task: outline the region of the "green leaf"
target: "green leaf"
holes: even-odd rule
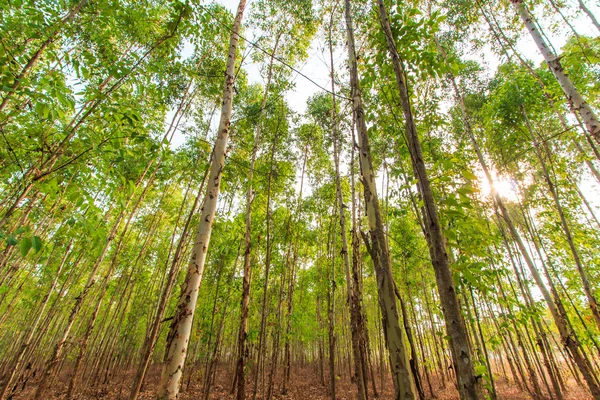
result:
[[[445,201],[445,203],[449,205],[449,206],[460,207],[460,205],[457,200],[453,197],[449,196]]]
[[[478,364],[480,365],[475,365],[475,374],[478,375],[485,375],[487,371],[487,369],[484,365]]]
[[[446,238],[455,242],[456,242],[457,238],[457,236],[456,231],[452,229],[449,229],[445,231]]]
[[[459,188],[457,190],[458,193],[466,195],[468,194],[475,193],[478,191],[476,188],[468,186],[463,187]]]
[[[22,238],[20,242],[20,249],[22,257],[26,257],[26,256],[31,249],[32,247],[32,240],[29,238]]]
[[[42,239],[37,236],[33,236],[31,239],[33,249],[34,249],[37,254],[41,249],[43,245]]]
[[[478,179],[476,175],[471,171],[467,169],[465,169],[462,173],[462,174],[465,179],[472,180],[476,180]]]
[[[14,246],[18,244],[18,240],[12,235],[10,235],[7,239],[7,244],[10,246]]]

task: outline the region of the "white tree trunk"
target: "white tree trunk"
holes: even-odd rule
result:
[[[593,24],[600,33],[600,24],[593,13],[592,13],[582,0],[578,0],[578,4],[580,9],[589,17]]]
[[[181,292],[178,305],[167,340],[167,348],[158,395],[158,399],[177,399],[186,356],[199,289],[202,277],[216,209],[229,132],[232,109],[233,90],[235,73],[235,63],[239,38],[239,32],[246,1],[240,0],[231,33],[223,93],[223,99],[221,115],[217,136],[214,147],[206,193],[201,211],[201,216],[193,246],[186,276]]]
[[[600,122],[595,114],[564,71],[559,58],[548,45],[535,23],[531,14],[523,2],[523,0],[511,0],[511,1],[541,53],[554,76],[564,92],[571,110],[579,114],[584,121],[585,127],[591,136],[600,144]]]

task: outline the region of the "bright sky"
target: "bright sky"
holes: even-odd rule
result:
[[[328,50],[322,51],[327,43],[321,43],[317,37],[313,42],[309,51],[309,57],[304,64],[295,67],[312,80],[326,88],[330,86]],[[295,88],[287,94],[286,99],[293,110],[299,113],[304,113],[307,99],[321,89],[303,77],[294,73],[293,76],[296,83]],[[591,174],[585,169],[587,176],[580,183],[580,189],[585,194],[588,201],[595,208],[596,213],[600,214],[600,187]],[[538,64],[543,63],[543,58],[534,43],[523,27],[523,36],[517,44],[517,48],[522,55]],[[518,200],[514,183],[506,177],[497,176],[493,170],[495,185],[501,196],[510,201]],[[470,58],[486,64],[490,67],[490,76],[493,74],[500,62],[499,58],[490,51],[477,54],[472,54]],[[571,33],[567,26],[560,35],[550,33],[548,25],[542,26],[556,50],[560,50]],[[592,26],[585,17],[581,16],[574,24],[578,34],[592,36],[597,34]],[[259,66],[254,64],[244,64],[250,82],[265,84],[259,72]],[[490,187],[481,170],[476,172],[480,179],[480,186],[484,195],[490,195]],[[336,69],[344,68],[345,58],[345,52],[339,51],[334,59]],[[222,0],[221,3],[235,14],[239,0]],[[600,15],[600,10],[591,0],[587,0],[588,6],[596,15]],[[376,183],[380,193],[383,186],[383,174],[380,173]],[[305,180],[304,196],[309,196],[313,190]],[[299,189],[300,172],[297,171],[296,191]],[[534,288],[534,297],[540,299],[541,295],[538,290]],[[252,4],[251,0],[247,4],[246,14],[250,11]],[[347,173],[348,167],[342,163],[342,173]],[[536,15],[541,15],[540,10],[535,9]],[[548,23],[548,18],[542,18],[543,22]],[[563,25],[562,21],[558,21]]]
[[[329,58],[328,53],[324,54],[322,52],[323,44],[318,39],[314,40],[308,53],[310,57],[304,63],[294,67],[324,88],[329,88],[330,84],[329,73]],[[293,72],[295,85],[295,89],[286,95],[286,99],[293,110],[299,113],[303,113],[306,109],[306,102],[309,97],[321,90],[315,85],[303,77]],[[264,82],[259,72],[259,66],[255,64],[248,64],[244,66],[248,73],[249,81],[263,84]],[[235,14],[238,4],[238,0],[222,0],[218,2],[222,4]],[[251,0],[247,2],[245,15],[249,14],[253,2]],[[334,59],[336,65],[343,63],[346,59]]]
[[[327,89],[330,85],[328,50],[323,51],[326,46],[318,37],[313,42],[308,53],[309,57],[304,63],[295,67],[312,80]],[[307,99],[322,89],[303,77],[293,72],[292,76],[296,84],[294,89],[287,93],[286,99],[293,110],[301,114],[305,112]],[[544,60],[523,26],[523,35],[518,43],[517,47],[521,54],[539,64]],[[550,21],[545,15],[541,22],[546,23],[543,27],[553,46],[558,50],[563,46],[571,32],[567,26],[560,34],[552,34],[547,25],[550,22],[559,22],[561,26],[565,24],[560,20]],[[580,184],[583,192],[589,194],[588,199],[600,213],[600,189],[591,175]],[[495,70],[500,62],[497,56],[490,51],[474,54],[469,57],[485,63],[491,68],[490,75]],[[247,57],[247,62],[243,67],[248,73],[249,82],[265,84],[263,78],[260,74],[258,65],[252,63],[251,58]],[[592,36],[597,34],[586,16],[582,16],[573,23],[579,34]],[[511,182],[507,178],[499,177],[496,185],[501,194],[509,200],[514,199],[515,195]],[[234,14],[237,10],[238,0],[223,0],[219,1]],[[345,61],[345,52],[337,52],[334,61],[336,68],[343,68]],[[593,2],[588,0],[588,7],[599,16],[600,10]],[[484,193],[489,192],[489,187],[482,174],[481,185]],[[249,0],[246,7],[245,16],[250,13],[253,1]],[[542,11],[536,8],[535,15],[541,15]],[[305,194],[309,195],[310,189],[305,187]],[[381,188],[381,180],[379,180],[379,188]],[[251,35],[248,31],[245,35]],[[175,145],[179,144],[177,139]]]

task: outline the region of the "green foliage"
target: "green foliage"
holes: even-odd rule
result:
[[[90,289],[67,339],[65,366],[82,351],[77,345],[93,315],[93,333],[86,357],[86,374],[97,368],[136,365],[164,292],[169,293],[161,327],[175,312],[206,186],[202,179],[209,165],[222,98],[223,75],[233,14],[221,4],[195,1],[90,1],[70,19],[63,19],[77,1],[0,1],[0,98],[7,101],[0,112],[0,360],[14,360],[14,351],[30,331],[32,316],[43,316],[27,358],[46,360],[85,287]],[[485,4],[455,0],[446,2],[387,2],[392,31],[403,65],[414,118],[453,277],[472,344],[486,343],[488,355],[478,347],[475,368],[489,394],[507,350],[519,352],[512,362],[534,352],[538,335],[560,340],[548,310],[498,209],[473,145],[477,143],[509,215],[548,285],[553,284],[585,352],[595,351],[598,333],[547,181],[554,184],[594,293],[598,293],[600,274],[596,194],[590,173],[598,165],[596,144],[585,137],[552,73],[544,65],[524,64],[511,54],[520,28],[505,2]],[[360,300],[375,361],[386,359],[376,276],[361,233],[369,233],[362,186],[354,127],[345,63],[345,26],[339,7],[330,2],[262,0],[249,4],[236,72],[233,120],[218,204],[189,347],[188,365],[206,365],[216,353],[222,360],[235,358],[240,318],[247,179],[257,130],[261,128],[252,185],[250,308],[248,338],[253,357],[260,340],[261,314],[266,313],[268,352],[290,345],[299,360],[316,361],[328,351],[328,306],[336,305],[332,323],[339,347],[352,342],[333,160],[334,126],[339,130],[341,184],[351,259],[357,261]],[[404,318],[413,331],[420,366],[438,374],[450,352],[425,227],[424,203],[405,136],[405,120],[387,47],[373,4],[353,2],[360,78],[380,208],[392,263],[391,273],[408,310]],[[594,109],[598,108],[600,47],[599,38],[570,35],[559,56],[564,69]],[[318,84],[329,89],[329,39],[331,29],[337,110],[329,92],[317,91],[308,98],[305,113],[297,113],[296,90],[312,83],[299,74],[307,60],[324,62]],[[161,330],[152,361],[162,363],[167,337],[167,328]],[[477,53],[499,50],[497,69],[478,60]],[[350,359],[350,348],[340,348],[338,364]],[[172,267],[174,287],[165,288]],[[530,135],[540,143],[538,156]],[[267,253],[271,270],[266,283]],[[549,168],[546,178],[541,161]]]

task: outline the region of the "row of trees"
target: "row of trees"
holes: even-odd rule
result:
[[[384,393],[390,376],[395,399],[428,398],[452,384],[462,399],[499,398],[506,381],[535,398],[566,398],[576,384],[600,400],[600,312],[597,302],[600,224],[595,199],[600,178],[600,124],[596,115],[600,42],[577,31],[583,21],[599,28],[590,5],[554,2],[390,2],[382,0],[366,4],[276,0],[239,3],[235,16],[220,5],[193,1],[115,2],[103,0],[43,2],[7,1],[2,6],[1,73],[0,222],[0,398],[46,398],[55,394],[138,398],[142,391],[155,391],[159,399],[174,399],[193,386],[208,400],[218,375],[226,376],[231,396],[269,399],[294,389],[293,371],[312,366],[329,395],[336,399],[337,376],[351,377],[359,400]],[[302,64],[316,54],[323,59],[330,85],[323,86],[301,73]],[[319,86],[301,115],[288,103],[297,85]],[[538,66],[518,51],[518,40],[534,42],[545,62]],[[472,55],[492,50],[500,65],[493,71]],[[265,84],[249,83],[244,64],[258,65]],[[570,37],[559,53],[546,36],[553,30]],[[151,372],[160,365],[160,378]]]

